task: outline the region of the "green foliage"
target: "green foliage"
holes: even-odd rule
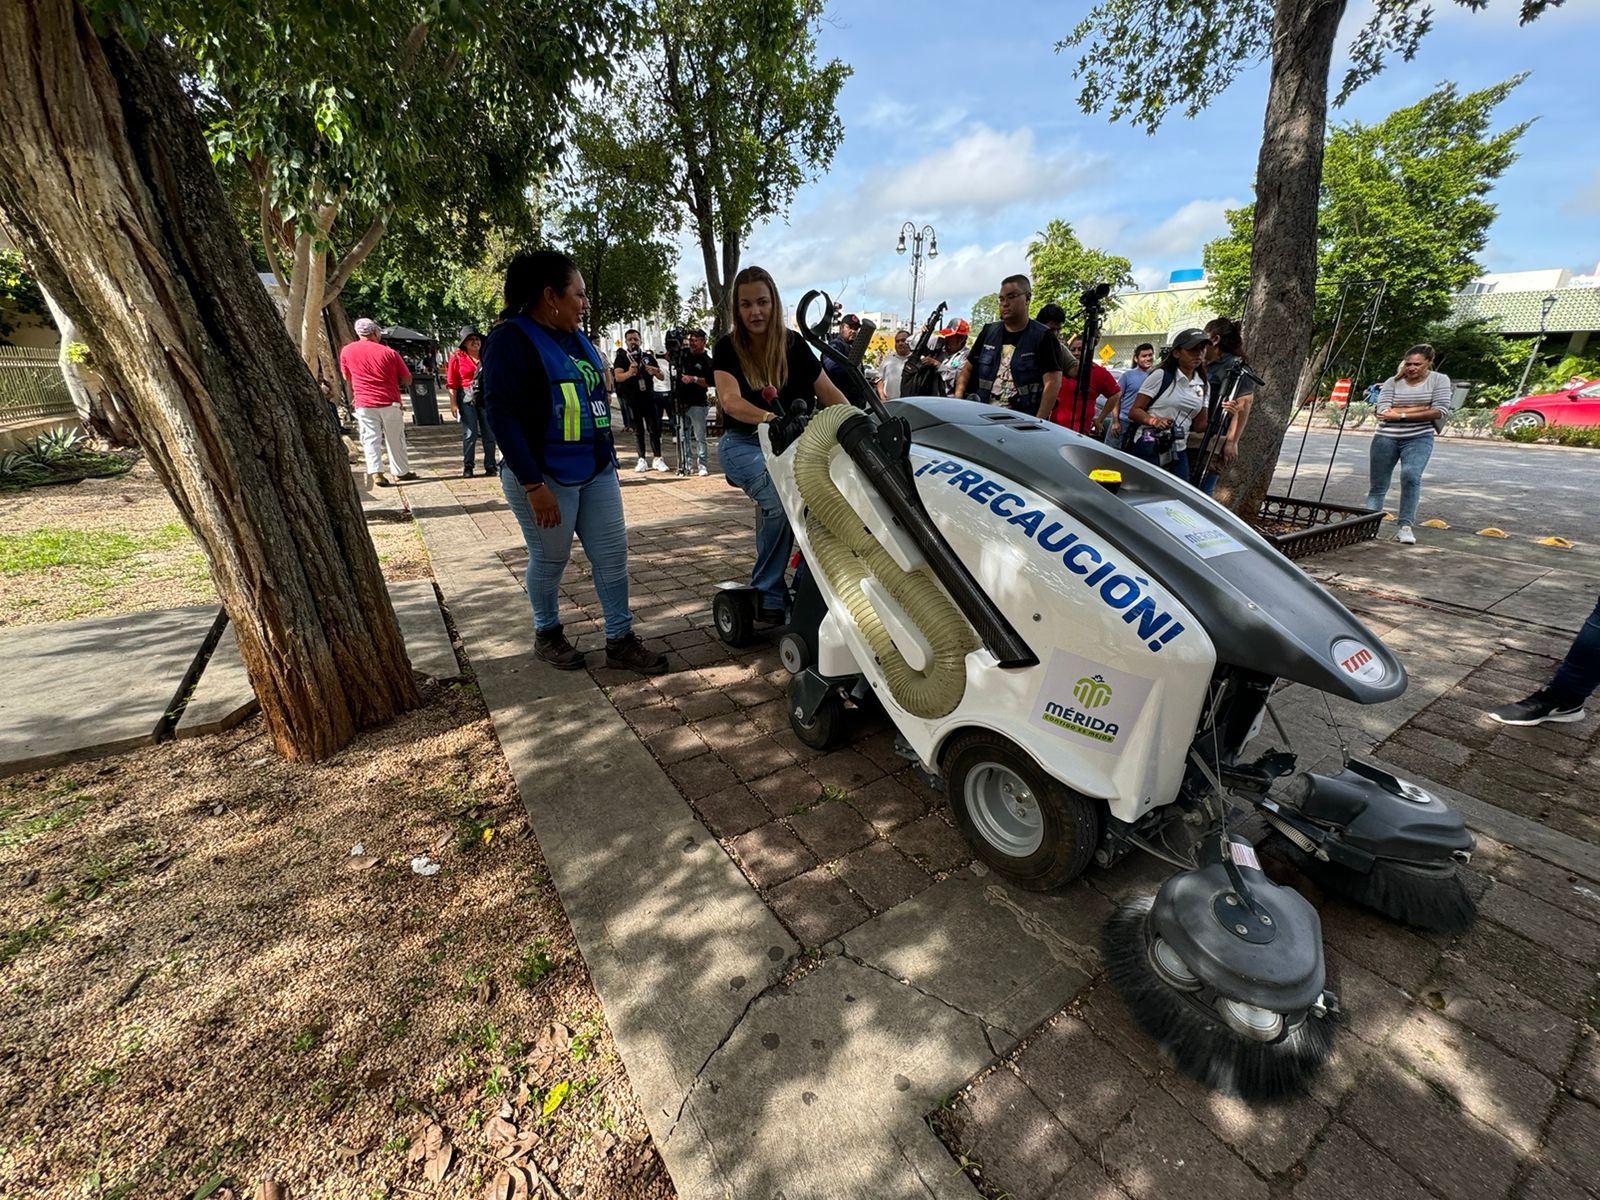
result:
[[[41,316],[53,327],[43,295],[36,282],[28,271],[20,253],[14,250],[0,248],[0,345],[10,344],[9,335],[16,330],[16,325],[11,318],[22,315]]]
[[[1126,258],[1083,245],[1067,222],[1053,218],[1043,231],[1038,232],[1028,246],[1034,310],[1046,303],[1059,303],[1069,315],[1077,310],[1081,293],[1098,283],[1109,283],[1115,292],[1133,286],[1130,261]]]
[[[583,274],[589,299],[588,331],[592,337],[612,324],[655,315],[676,300],[674,271],[676,248],[661,234],[671,228],[671,202],[660,182],[667,165],[656,140],[617,133],[627,127],[612,113],[596,110],[581,115],[573,135],[575,155],[555,190],[565,204],[556,221],[556,243],[574,258]]]
[[[523,948],[518,966],[512,971],[512,979],[525,989],[533,989],[556,968],[556,964],[548,955],[545,950],[547,939],[540,939],[532,946]]]
[[[45,528],[14,534],[0,534],[0,576],[61,568],[103,568],[147,550],[166,548],[180,543],[190,535],[183,525],[172,522],[147,535],[135,535],[113,530],[88,531],[63,528]]]
[[[1086,112],[1106,111],[1113,121],[1125,119],[1152,132],[1175,110],[1191,118],[1229,87],[1241,73],[1269,59],[1274,12],[1273,0],[1234,0],[1205,6],[1189,0],[1101,0],[1056,47],[1057,52],[1080,51],[1073,71],[1081,86],[1077,103]],[[1339,104],[1382,70],[1389,55],[1398,54],[1408,62],[1432,26],[1433,0],[1377,0],[1370,20],[1355,34],[1348,51],[1351,64],[1335,102]],[[1563,0],[1521,0],[1521,23],[1529,23]],[[1105,65],[1123,62],[1130,47],[1138,47],[1139,70],[1113,70]],[[1487,0],[1453,0],[1457,5],[1477,11]],[[1326,89],[1327,79],[1306,82]]]
[[[627,98],[627,127],[646,133],[659,146],[657,187],[669,198],[680,224],[690,229],[706,261],[710,307],[721,310],[724,288],[738,268],[741,243],[758,223],[785,211],[797,187],[826,170],[844,133],[836,114],[837,93],[852,70],[838,59],[818,62],[815,36],[822,19],[822,0],[640,0],[637,47],[629,53],[614,92]]]
[[[993,292],[980,297],[973,302],[970,324],[974,336],[985,325],[998,320],[998,294]],[[914,330],[913,335],[917,334],[921,330]]]
[[[1528,125],[1519,124],[1495,133],[1491,128],[1494,110],[1524,77],[1519,77],[1461,96],[1452,83],[1368,126],[1355,121],[1332,128],[1327,141],[1318,216],[1319,292],[1314,336],[1319,340],[1333,334],[1341,285],[1351,284],[1342,327],[1345,332],[1370,293],[1368,281],[1383,280],[1387,285],[1367,361],[1369,372],[1376,378],[1448,313],[1451,297],[1482,270],[1477,260],[1496,212],[1487,194],[1516,157],[1516,145]],[[1252,204],[1228,213],[1229,232],[1204,248],[1213,302],[1222,311],[1241,315],[1249,285],[1254,212]],[[1500,349],[1481,331],[1462,342],[1463,354],[1494,357]],[[1351,370],[1362,346],[1359,336],[1347,347]]]

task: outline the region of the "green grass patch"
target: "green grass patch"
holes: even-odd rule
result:
[[[82,814],[84,803],[83,798],[76,798],[47,812],[21,816],[17,806],[0,806],[0,847],[21,846],[36,837],[64,826],[75,820]]]
[[[58,917],[39,921],[7,933],[0,943],[0,965],[7,965],[30,949],[44,944],[51,940],[63,920]]]
[[[0,574],[18,574],[60,568],[105,568],[144,552],[165,549],[181,544],[189,538],[188,530],[180,523],[170,522],[149,533],[133,534],[117,531],[92,531],[58,528],[38,529],[19,534],[0,534]]]

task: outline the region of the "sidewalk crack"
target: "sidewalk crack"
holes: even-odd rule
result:
[[[753,994],[696,1071],[684,1093],[677,1110],[665,1135],[661,1140],[663,1145],[671,1139],[689,1103],[712,1060],[719,1054],[746,1020],[755,1004],[763,998],[787,986],[782,977],[782,969],[795,957],[792,955],[782,963],[774,981]]]
[[[994,1027],[980,1014],[965,1009],[949,1000],[852,953],[847,948],[840,951],[839,956],[861,967],[879,974],[976,1022],[993,1056],[997,1058],[1001,1056],[991,1032]],[[1010,1035],[1010,1030],[1001,1030]]]

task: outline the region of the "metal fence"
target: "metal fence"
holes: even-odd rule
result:
[[[60,417],[73,418],[76,414],[54,350],[19,347],[0,347],[0,427],[31,421]]]

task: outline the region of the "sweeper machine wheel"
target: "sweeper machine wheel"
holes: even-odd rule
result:
[[[1333,1049],[1333,1015],[1310,1013],[1269,1041],[1239,1033],[1220,1015],[1214,994],[1206,992],[1168,945],[1155,936],[1150,921],[1153,897],[1143,897],[1123,904],[1109,919],[1103,931],[1102,948],[1109,979],[1139,1026],[1154,1040],[1177,1069],[1213,1090],[1257,1102],[1283,1100],[1304,1092]]]
[[[735,649],[749,645],[753,637],[755,618],[753,591],[729,588],[717,592],[713,600],[713,617],[718,636],[723,643]]]
[[[795,715],[799,707],[797,701],[798,675],[790,680],[788,695],[791,729],[803,744],[815,750],[828,750],[835,745],[842,733],[845,707],[842,699],[836,692],[831,692],[826,696],[809,722],[802,720]]]
[[[1101,835],[1100,803],[1078,794],[1044,772],[1032,758],[1002,736],[982,729],[958,735],[945,753],[943,769],[955,822],[986,864],[1012,882],[1029,890],[1048,891],[1065,885],[1088,868]]]

